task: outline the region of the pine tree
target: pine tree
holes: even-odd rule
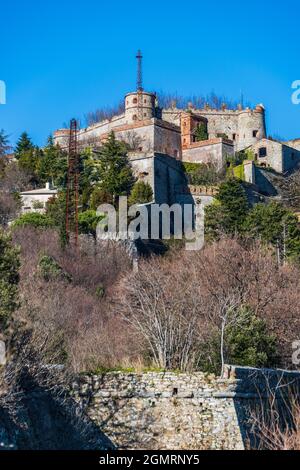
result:
[[[281,261],[283,261],[288,258],[300,259],[300,231],[297,218],[294,214],[279,203],[275,202],[272,202],[268,204],[258,204],[253,207],[249,213],[245,222],[245,232],[253,238],[258,238],[264,243],[271,244],[277,249],[278,257]]]
[[[16,145],[15,150],[15,155],[18,160],[22,155],[29,153],[27,152],[29,152],[34,150],[34,146],[27,132],[23,132],[20,137]]]
[[[38,171],[38,175],[40,179],[43,183],[50,182],[54,185],[63,186],[66,180],[67,168],[67,156],[59,147],[54,144],[53,137],[50,135],[48,138],[46,147],[44,149],[42,156],[40,160]]]
[[[219,188],[215,203],[206,208],[205,227],[206,232],[209,237],[214,239],[223,233],[230,235],[242,232],[244,223],[249,210],[247,197],[244,189],[241,183],[237,179],[232,178],[222,183]]]
[[[43,151],[37,147],[33,147],[31,150],[25,151],[21,153],[18,162],[19,167],[23,170],[28,174],[31,175],[31,183],[37,185],[40,183],[38,174],[43,153]]]
[[[99,182],[98,186],[103,190],[112,195],[115,204],[118,196],[129,194],[134,182],[134,179],[131,166],[127,154],[127,147],[123,142],[117,141],[113,132],[111,132],[107,140],[93,159],[94,170],[94,178]]]

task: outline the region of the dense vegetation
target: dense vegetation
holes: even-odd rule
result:
[[[243,183],[230,174],[220,174],[213,166],[183,163],[188,183],[219,186],[215,202],[206,208],[206,236],[208,244],[204,250],[190,255],[181,249],[171,248],[163,258],[140,261],[139,273],[131,273],[129,258],[123,250],[112,245],[95,247],[91,241],[82,242],[78,260],[64,242],[66,166],[67,155],[49,139],[43,150],[34,146],[29,136],[23,132],[16,146],[17,163],[4,164],[1,179],[1,198],[0,203],[3,225],[18,212],[18,191],[50,180],[59,187],[58,197],[49,200],[45,214],[27,213],[17,218],[12,225],[13,243],[21,247],[20,294],[22,301],[19,307],[14,297],[17,293],[19,259],[6,234],[2,234],[2,266],[7,266],[7,256],[15,257],[10,278],[3,273],[3,318],[13,313],[35,335],[42,335],[43,330],[53,329],[51,343],[45,343],[50,362],[53,345],[61,360],[75,370],[134,365],[172,369],[202,369],[219,373],[226,361],[255,366],[279,365],[292,366],[287,359],[287,340],[298,331],[297,307],[286,310],[290,303],[279,299],[280,286],[284,283],[291,299],[298,295],[298,269],[300,257],[300,232],[297,219],[291,210],[278,202],[250,206]],[[151,202],[153,195],[150,185],[141,181],[135,182],[127,154],[127,146],[112,134],[96,154],[88,148],[82,151],[80,159],[81,169],[79,228],[82,234],[95,234],[97,224],[101,218],[95,211],[105,201],[117,206],[119,195],[129,195],[129,204]],[[2,131],[1,144],[4,157],[8,147],[7,138]],[[293,333],[289,332],[286,318],[293,315]],[[232,164],[239,165],[245,155],[236,155]],[[3,196],[12,198],[10,207],[5,206]],[[119,335],[118,342],[113,338],[117,330]]]
[[[138,271],[132,269],[132,262],[123,246],[112,242],[94,243],[91,237],[82,237],[78,251],[65,244],[65,204],[67,155],[49,139],[43,149],[37,148],[26,133],[22,134],[16,146],[17,161],[8,163],[9,141],[2,130],[0,136],[1,167],[0,172],[0,309],[1,338],[6,341],[10,357],[14,358],[10,366],[2,371],[12,393],[16,388],[15,380],[25,368],[36,379],[44,378],[43,364],[64,364],[65,374],[112,369],[202,370],[221,374],[225,363],[262,367],[279,367],[292,368],[292,344],[300,335],[300,231],[294,211],[299,208],[299,173],[295,173],[284,182],[285,196],[281,202],[249,204],[246,185],[231,172],[242,164],[245,155],[236,155],[228,164],[227,175],[218,173],[213,166],[183,163],[187,182],[195,185],[218,186],[215,202],[206,208],[205,228],[207,244],[202,251],[189,252],[174,243],[164,256],[140,259]],[[127,155],[128,148],[112,134],[97,154],[86,148],[80,156],[81,173],[79,227],[82,234],[94,234],[100,218],[96,211],[100,204],[108,202],[117,206],[119,196],[129,195],[129,204],[152,202],[153,194],[150,185],[141,181],[135,181]],[[58,196],[49,200],[45,213],[28,213],[18,217],[20,206],[19,192],[43,184],[49,180],[59,188]],[[45,387],[52,388],[55,379],[47,377]],[[284,435],[280,441],[293,440],[296,436]]]

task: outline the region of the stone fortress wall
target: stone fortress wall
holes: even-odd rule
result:
[[[80,130],[78,134],[79,141],[100,143],[112,130],[126,141],[126,131],[135,130],[138,134],[142,133],[142,140],[147,142],[148,151],[154,151],[168,154],[176,158],[181,158],[181,148],[179,136],[181,132],[181,115],[186,112],[177,108],[163,109],[158,108],[155,94],[144,92],[128,93],[125,97],[125,112],[122,114]],[[220,110],[211,109],[207,107],[201,110],[191,108],[190,111],[196,116],[201,116],[207,123],[208,139],[214,139],[222,135],[226,135],[228,139],[232,141],[236,150],[240,150],[254,144],[259,140],[266,136],[265,121],[265,111],[263,105],[259,105],[254,109],[249,108],[233,110],[224,108]],[[68,130],[59,128],[54,134],[55,142],[64,145]],[[170,138],[169,134],[177,134],[177,137]],[[147,129],[142,132],[145,127],[152,127],[151,131]],[[172,145],[167,141],[173,140]]]
[[[224,106],[221,110],[212,109],[208,107],[201,109],[196,109],[192,107],[189,110],[193,115],[200,116],[207,120],[208,139],[213,139],[223,134],[227,136],[228,139],[232,140],[236,151],[244,149],[254,144],[259,140],[266,136],[265,111],[263,105],[258,105],[253,109],[248,108],[244,109],[240,106],[237,110],[228,109]],[[176,108],[162,109],[162,119],[177,125],[181,126],[181,118],[183,111]]]
[[[129,143],[130,150],[129,155],[136,177],[149,183],[152,187],[154,195],[154,201],[160,203],[173,203],[178,201],[174,187],[182,183],[183,173],[177,163],[184,162],[212,164],[219,170],[223,169],[226,164],[226,158],[234,155],[236,151],[251,149],[254,153],[257,166],[268,167],[280,173],[292,170],[300,163],[300,138],[287,142],[281,142],[266,138],[265,110],[263,105],[257,105],[254,109],[244,108],[240,105],[235,109],[227,109],[224,104],[221,109],[213,109],[206,105],[203,109],[195,109],[191,104],[188,110],[183,110],[176,108],[176,102],[169,109],[161,109],[154,93],[150,93],[141,90],[126,94],[125,99],[125,111],[121,114],[78,131],[79,146],[99,147],[106,140],[110,132],[114,131],[117,139]],[[54,134],[54,141],[62,147],[68,146],[69,129],[59,129]],[[207,140],[196,141],[195,131],[202,122],[205,126],[207,133]],[[247,176],[247,181],[251,182],[251,170]]]
[[[222,449],[235,450],[244,449],[249,441],[255,446],[257,440],[256,435],[250,432],[249,417],[258,406],[267,408],[270,396],[274,395],[276,403],[284,418],[286,410],[284,406],[288,401],[290,389],[299,392],[300,382],[300,373],[276,370],[269,370],[227,366],[225,372],[224,378],[220,379],[200,372],[191,374],[185,373],[161,372],[135,373],[111,372],[105,374],[82,376],[72,384],[72,394],[93,421],[118,449],[182,449],[189,450]]]

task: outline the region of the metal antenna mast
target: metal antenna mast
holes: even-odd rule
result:
[[[143,58],[142,54],[140,50],[139,49],[136,56],[137,60],[137,97],[138,103],[137,110],[138,120],[141,121],[143,120],[143,93],[142,72],[142,58]]]
[[[79,189],[79,161],[77,139],[77,134],[78,128],[76,119],[72,119],[70,122],[69,151],[68,156],[67,190],[66,195],[66,233],[67,243],[70,239],[70,232],[74,230],[75,236],[75,245],[78,246],[78,211]]]
[[[143,91],[142,74],[142,59],[143,57],[140,49],[138,51],[136,56],[138,64],[137,71],[137,89],[138,93],[139,91],[141,92]]]

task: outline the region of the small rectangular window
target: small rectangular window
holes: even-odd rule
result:
[[[263,158],[267,156],[267,148],[265,147],[261,147],[259,150],[259,157],[262,158]]]
[[[235,132],[232,136],[232,140],[235,141],[236,140],[236,136]]]
[[[258,130],[254,130],[253,133],[253,137],[256,138],[258,134]]]

